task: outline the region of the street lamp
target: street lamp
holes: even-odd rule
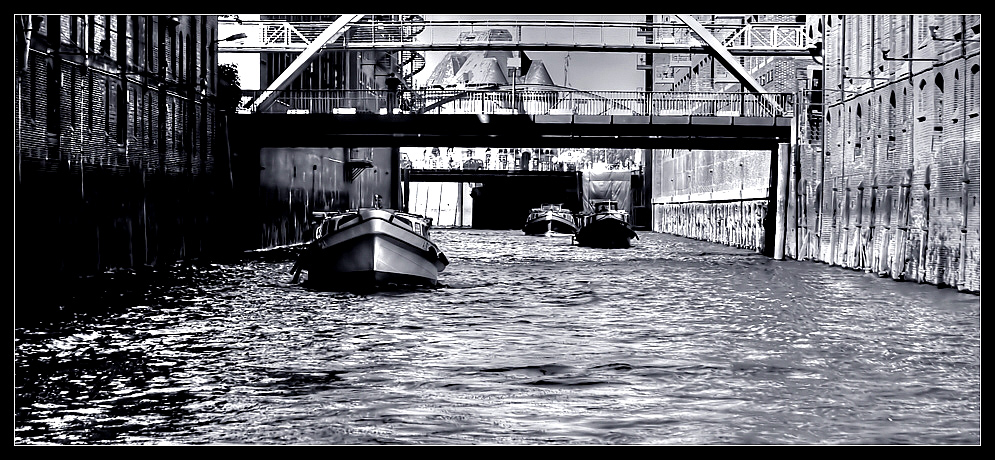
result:
[[[518,72],[521,66],[521,58],[517,56],[517,51],[516,56],[507,58],[507,65],[509,77],[511,77],[512,88],[511,97],[512,108],[513,108],[517,114],[517,103],[515,99],[516,82],[517,80]]]
[[[237,40],[247,38],[247,34],[243,33],[237,33],[223,39],[219,39],[213,40],[208,44],[208,47],[217,43],[222,42],[234,41]]]

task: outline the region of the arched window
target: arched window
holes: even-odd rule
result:
[[[980,96],[979,92],[980,90],[980,67],[978,64],[974,64],[971,68],[971,73],[967,81],[967,105],[968,103],[967,111],[969,117],[974,117],[978,115],[980,111],[980,104],[978,103]]]
[[[916,107],[914,108],[917,114],[918,114],[917,118],[921,121],[925,119],[926,103],[925,97],[926,91],[926,83],[924,79],[922,79],[917,87],[919,88]]]
[[[185,69],[184,62],[185,55],[184,50],[184,38],[182,32],[177,32],[177,47],[178,53],[177,60],[176,77],[180,82],[186,81]]]
[[[942,125],[944,118],[944,108],[943,104],[944,100],[944,80],[942,74],[938,73],[934,79],[935,87],[933,106],[934,116],[934,124],[942,129]]]
[[[959,120],[959,112],[960,104],[959,104],[961,93],[959,69],[954,69],[954,79],[952,99],[950,109],[952,122],[956,124]]]
[[[863,125],[862,108],[861,104],[858,104],[856,110],[856,120],[854,124],[855,133],[854,138],[854,156],[857,157],[862,155],[862,149],[864,132]]]
[[[887,149],[886,156],[887,159],[891,159],[896,147],[896,120],[897,104],[895,92],[893,90],[890,95],[888,117],[887,125],[888,129]]]
[[[115,105],[112,109],[115,114],[115,132],[118,145],[125,145],[127,141],[128,130],[129,126],[128,94],[123,83],[116,83],[114,86],[115,91],[114,98]]]
[[[941,153],[943,144],[942,136],[944,115],[943,101],[944,95],[944,83],[942,75],[938,73],[934,79],[935,86],[934,97],[932,144],[931,151],[935,153]]]
[[[874,125],[875,124],[874,115],[875,113],[871,98],[868,98],[865,109],[866,115],[863,122],[867,125],[864,128],[865,137],[864,142],[866,146],[871,147],[873,146]]]

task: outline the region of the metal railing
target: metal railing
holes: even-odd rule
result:
[[[602,116],[617,115],[656,115],[767,117],[792,116],[795,95],[787,93],[771,93],[761,96],[749,93],[609,91],[584,91],[538,86],[520,86],[513,90],[508,88],[430,89],[402,90],[392,95],[386,90],[279,90],[273,105],[264,112],[271,113],[323,113],[328,114],[385,113],[454,114],[505,114]],[[243,91],[243,96],[257,97],[260,92]],[[252,111],[247,107],[243,112]],[[393,103],[388,97],[393,95]]]
[[[528,20],[491,20],[433,21],[414,16],[397,20],[381,20],[369,15],[362,22],[352,25],[350,33],[325,47],[335,49],[484,49],[502,47],[549,49],[563,48],[615,51],[705,52],[706,48],[682,22],[648,24],[638,21]],[[728,37],[727,46],[732,54],[752,54],[758,52],[776,55],[804,55],[810,45],[802,23],[768,24],[743,24],[706,24],[705,28],[718,37]],[[219,43],[219,52],[300,51],[309,45],[329,24],[322,22],[295,22],[258,20],[241,22],[238,26],[225,23],[225,27],[247,34],[244,40]],[[654,38],[646,43],[646,35]]]

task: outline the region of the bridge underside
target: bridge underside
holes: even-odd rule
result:
[[[654,116],[619,115],[585,116],[578,115],[454,114],[397,114],[389,115],[367,114],[235,114],[230,124],[230,136],[234,148],[257,148],[261,146],[320,147],[477,147],[584,148],[715,149],[776,150],[777,144],[791,142],[791,117],[685,116],[676,115]]]

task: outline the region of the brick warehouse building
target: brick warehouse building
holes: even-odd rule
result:
[[[92,275],[115,269],[140,269],[208,255],[212,249],[224,249],[229,240],[224,238],[226,199],[232,178],[223,136],[215,98],[219,90],[217,74],[217,16],[15,15],[15,171],[15,266],[21,274],[41,273],[47,277]]]
[[[825,151],[820,178],[806,162],[818,159],[802,155],[800,176],[810,184],[823,184],[818,235],[812,235],[813,256],[822,261],[895,278],[953,287],[963,291],[981,292],[981,225],[980,15],[828,15],[812,18],[815,29],[824,31],[825,61]]]
[[[980,15],[752,15],[745,22],[766,23],[804,22],[808,40],[823,47],[822,58],[744,57],[740,62],[767,91],[795,93],[796,141],[791,154],[785,255],[794,259],[819,261],[889,277],[980,293],[981,276],[980,95]],[[758,249],[766,243],[755,232],[766,213],[766,180],[755,180],[757,174],[769,176],[770,152],[695,152],[663,150],[653,156],[654,230]],[[727,72],[709,63],[710,57],[691,55],[663,72],[665,89],[685,91],[718,87]],[[738,201],[683,200],[677,198],[731,190],[755,192]],[[716,22],[726,17],[704,18]]]

